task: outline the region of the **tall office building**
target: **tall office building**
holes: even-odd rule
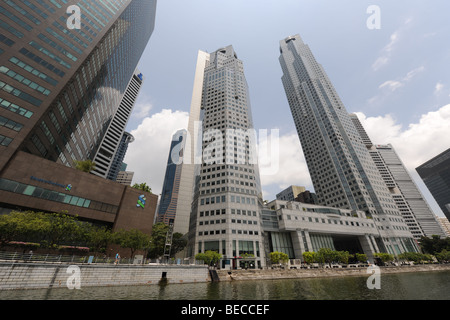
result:
[[[450,149],[447,150],[434,157],[416,168],[416,170],[422,179],[448,220],[450,220]]]
[[[356,114],[350,114],[351,119],[357,129],[373,160],[388,188],[396,204],[411,232],[416,239],[420,239],[423,236],[431,237],[433,235],[437,235],[444,236],[445,234],[428,204],[395,150],[390,144],[384,145],[374,145],[359,120]]]
[[[205,66],[203,77],[196,78],[196,85],[202,87],[201,117],[202,123],[202,131],[199,139],[202,143],[202,160],[195,178],[195,190],[188,237],[189,256],[209,250],[218,251],[223,257],[221,267],[226,268],[240,267],[239,256],[253,255],[251,267],[265,266],[265,256],[260,217],[262,198],[258,167],[252,153],[253,149],[252,121],[248,89],[241,60],[239,60],[232,46],[227,46],[210,54]]]
[[[156,222],[162,222],[169,225],[171,219],[174,224],[176,223],[176,214],[178,206],[178,197],[180,186],[180,182],[182,166],[182,152],[184,148],[187,132],[185,129],[177,131],[173,136],[170,148],[164,180],[161,195],[160,201],[156,218]]]
[[[0,3],[0,211],[5,214],[13,210],[34,210],[46,212],[66,211],[88,221],[105,225],[113,229],[137,229],[150,234],[158,196],[73,169],[74,160],[93,159],[123,98],[141,56],[154,29],[156,6],[156,0],[89,0],[61,1],[49,0],[29,1],[7,0]],[[145,205],[137,204],[140,196],[147,199]]]
[[[209,60],[209,54],[199,50],[197,57],[189,117],[186,134],[185,141],[179,146],[182,147],[182,158],[177,160],[181,161],[179,188],[177,197],[176,218],[173,228],[173,232],[184,234],[188,234],[192,203],[194,194],[195,178],[198,174],[200,166],[196,160],[198,151],[201,153],[201,139],[196,139],[201,128],[200,124],[202,112],[202,104],[203,82],[206,64]]]
[[[283,73],[282,81],[294,120],[319,204],[339,208],[364,211],[368,217],[372,218],[380,232],[381,236],[376,238],[376,243],[371,243],[373,247],[377,246],[381,251],[397,254],[407,251],[417,251],[417,246],[395,203],[337,93],[321,65],[315,59],[308,46],[304,43],[298,34],[280,41],[280,62]]]
[[[124,159],[130,143],[134,142],[135,138],[132,134],[128,132],[124,132],[121,139],[110,168],[108,173],[107,178],[116,182],[119,172],[126,170],[126,163],[123,169],[124,164],[123,161]]]
[[[94,174],[111,180],[115,180],[126,151],[128,144],[135,140],[130,134],[125,132],[126,127],[142,85],[143,77],[139,70],[135,70],[128,85],[117,109],[107,126],[108,126],[103,138],[93,160],[96,164],[95,170],[91,171]]]
[[[297,196],[301,193],[306,191],[306,188],[302,186],[294,186],[292,185],[277,194],[276,197],[277,200],[294,201]]]
[[[6,165],[17,151],[23,151],[72,167],[74,160],[93,159],[125,93],[131,77],[154,29],[156,0],[117,0],[105,1],[93,0],[71,1],[70,5],[65,1],[24,1],[11,0],[2,2],[0,9],[0,58],[2,62],[0,68],[0,172],[5,169]],[[78,8],[80,15],[80,28],[74,23],[78,11],[71,8]]]

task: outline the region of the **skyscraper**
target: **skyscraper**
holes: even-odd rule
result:
[[[383,145],[378,144],[374,145],[361,124],[356,114],[350,114],[351,119],[355,125],[374,162],[387,186],[396,204],[411,232],[416,239],[420,239],[421,236],[431,237],[433,235],[437,235],[444,236],[445,234],[425,199],[411,176],[391,144]]]
[[[202,102],[203,82],[206,64],[209,60],[209,54],[200,50],[197,56],[197,60],[195,72],[189,117],[185,139],[178,144],[182,153],[180,158],[178,158],[180,177],[176,209],[176,219],[173,227],[173,231],[183,234],[187,234],[189,230],[190,217],[195,185],[195,176],[198,175],[200,164],[195,160],[199,149],[201,150],[201,140],[195,138],[198,134],[202,112]]]
[[[0,173],[18,149],[71,167],[74,160],[93,159],[124,94],[131,77],[154,28],[156,5],[156,0],[119,0],[103,1],[95,0],[73,1],[69,4],[80,9],[80,29],[70,25],[72,14],[68,5],[53,1],[22,1],[10,0],[2,3],[1,8],[0,56],[2,61],[0,69],[0,114],[3,123],[0,129]]]
[[[219,252],[223,257],[221,267],[226,268],[240,267],[240,256],[251,255],[250,267],[257,267],[265,265],[265,256],[260,217],[262,198],[258,168],[252,155],[253,142],[251,113],[249,95],[242,62],[231,45],[211,53],[206,61],[203,76],[196,78],[196,84],[202,87],[201,113],[202,131],[198,139],[202,142],[202,160],[195,178],[195,190],[190,220],[190,227],[188,236],[189,256],[210,250]]]
[[[448,149],[417,167],[416,170],[422,179],[448,220],[450,220],[450,149]]]
[[[283,73],[282,81],[311,177],[318,200],[321,205],[354,210],[364,210],[367,216],[371,217],[380,231],[381,237],[376,238],[378,249],[394,254],[417,250],[413,237],[403,219],[395,203],[337,93],[321,65],[316,61],[308,46],[304,43],[298,34],[280,41],[280,62]]]
[[[134,142],[134,136],[130,133],[125,131],[123,134],[113,160],[111,164],[110,168],[108,172],[107,179],[114,180],[112,181],[117,181],[117,179],[119,172],[124,171],[122,168],[124,164],[123,161],[130,143]]]
[[[156,222],[163,222],[168,225],[171,219],[175,223],[176,214],[178,206],[178,197],[180,186],[180,182],[182,166],[182,152],[188,132],[184,129],[179,130],[173,135],[167,163],[163,186],[162,188],[161,197],[156,218]]]
[[[112,180],[116,178],[125,154],[128,144],[135,139],[130,134],[125,132],[125,129],[132,112],[136,100],[143,82],[143,77],[139,70],[135,70],[116,111],[113,115],[109,123],[106,131],[98,149],[93,159],[96,164],[95,170],[92,171],[93,174]]]
[[[134,189],[72,168],[75,160],[93,160],[107,130],[118,109],[141,56],[154,29],[156,6],[156,0],[99,0],[61,1],[49,0],[27,1],[8,0],[1,3],[0,10],[0,210],[4,214],[14,210],[35,210],[45,212],[66,211],[88,221],[115,229],[137,229],[150,234],[158,197],[150,193]],[[136,206],[139,197],[147,199],[145,207]]]

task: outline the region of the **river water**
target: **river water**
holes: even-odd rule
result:
[[[450,271],[434,271],[430,272],[387,274],[380,276],[380,289],[375,288],[369,289],[367,285],[368,277],[356,276],[336,278],[293,279],[248,281],[239,281],[211,283],[176,284],[137,286],[97,287],[85,287],[81,285],[81,289],[56,288],[52,289],[10,290],[0,291],[0,300],[236,300],[392,300],[450,300]]]

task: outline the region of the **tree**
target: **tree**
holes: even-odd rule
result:
[[[350,257],[350,253],[347,251],[337,251],[337,261],[344,264],[348,264],[349,259]]]
[[[176,232],[177,233],[173,233],[172,239],[171,256],[174,256],[176,253],[181,251],[186,247],[187,243],[187,240],[184,236],[183,238],[183,234]]]
[[[150,240],[150,236],[146,234],[139,230],[135,229],[125,230],[122,229],[113,233],[113,239],[114,243],[118,244],[123,248],[129,248],[131,252],[131,258],[133,258],[136,251],[139,250],[146,250],[149,248]]]
[[[318,250],[317,255],[318,261],[322,263],[328,263],[331,267],[331,263],[334,261],[338,261],[338,255],[337,251],[335,251],[329,248],[322,248]]]
[[[450,251],[448,251],[444,249],[440,252],[435,253],[435,255],[437,259],[439,262],[443,262],[450,261]]]
[[[355,256],[357,261],[360,262],[367,262],[367,255],[365,254],[356,253]]]
[[[308,252],[303,252],[302,256],[303,256],[304,261],[308,264],[310,264],[316,262],[316,254],[315,252],[311,252],[307,251]]]
[[[152,193],[151,187],[149,186],[144,182],[145,183],[139,183],[141,184],[136,183],[132,186],[133,188],[147,192]]]
[[[387,253],[374,253],[374,257],[377,257],[381,259],[383,263],[389,262],[394,260],[394,255]]]
[[[419,241],[419,243],[424,253],[433,254],[437,253],[435,252],[440,252],[445,249],[445,250],[450,251],[450,237],[444,238],[440,238],[440,236],[436,235],[432,235],[432,237],[431,238],[425,237],[421,237]]]
[[[94,252],[99,252],[106,248],[108,244],[112,239],[112,232],[106,227],[91,227],[87,235],[87,242]]]
[[[78,170],[85,172],[90,172],[94,170],[95,170],[96,164],[91,160],[74,160],[75,168]]]
[[[43,226],[42,230],[46,236],[47,243],[48,247],[52,248],[56,248],[59,244],[70,244],[80,240],[82,228],[80,224],[77,220],[77,216],[71,216],[66,214],[66,212],[59,213],[53,213],[45,214],[43,220],[42,219]]]
[[[161,257],[164,253],[165,244],[167,232],[169,227],[164,223],[163,222],[159,222],[159,223],[154,224],[152,228],[152,232],[150,238],[151,244],[150,242],[149,254],[148,254],[150,258],[157,258]]]
[[[207,252],[201,253],[196,254],[195,259],[204,261],[204,264],[206,264],[209,266],[211,266],[219,262],[222,257],[222,255],[215,251],[208,250]]]
[[[276,251],[277,252],[271,252],[270,255],[270,259],[273,264],[283,263],[283,264],[287,262],[289,260],[289,256],[285,253]]]

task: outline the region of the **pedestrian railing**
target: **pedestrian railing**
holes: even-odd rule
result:
[[[125,265],[123,264],[144,265],[203,265],[203,261],[192,259],[145,259],[121,258],[117,260],[112,257],[89,255],[85,256],[69,255],[61,255],[37,253],[5,252],[0,251],[0,262],[31,263],[57,263],[80,264],[118,264]]]

